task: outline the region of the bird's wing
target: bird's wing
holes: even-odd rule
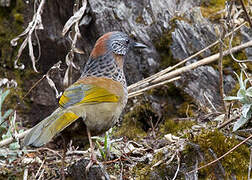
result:
[[[60,99],[59,104],[61,107],[66,108],[75,105],[87,103],[92,103],[111,102],[118,102],[119,98],[118,96],[110,92],[104,88],[100,87],[96,85],[88,84],[84,84],[77,81],[77,82],[72,85],[66,89]]]

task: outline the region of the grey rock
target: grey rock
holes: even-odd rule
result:
[[[176,27],[172,35],[173,42],[171,46],[173,56],[176,59],[182,60],[186,58],[200,50],[201,50],[206,47],[210,44],[217,40],[217,38],[214,31],[213,26],[207,19],[203,18],[199,7],[195,7],[197,8],[192,8],[191,11],[187,12],[185,16],[185,20],[176,20]],[[210,50],[206,50],[203,55],[205,56],[209,56],[211,52]]]
[[[220,111],[222,110],[222,102],[221,97],[219,91],[219,73],[210,66],[202,66],[183,74],[181,79],[175,82],[176,86],[181,88],[182,89],[192,97],[198,104],[200,106],[211,112]],[[227,92],[234,87],[235,81],[232,77],[233,76],[227,75],[229,76],[224,77],[226,84],[225,82],[224,88],[226,92]],[[212,106],[213,104],[214,108]]]
[[[68,176],[66,177],[75,180],[108,180],[110,179],[108,174],[104,167],[101,165],[94,165],[90,167],[89,172],[84,172],[86,171],[86,167],[88,164],[90,160],[88,159],[83,158],[67,168]]]

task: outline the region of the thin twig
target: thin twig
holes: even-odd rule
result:
[[[121,157],[118,158],[113,160],[102,162],[104,164],[109,164],[119,161],[124,161],[128,160],[128,159]]]
[[[23,180],[27,180],[28,178],[28,168],[25,168],[23,176]]]
[[[41,78],[36,82],[32,85],[32,86],[24,96],[20,98],[21,102],[25,101],[24,100],[24,98],[26,98],[35,87],[46,77],[47,79],[49,78],[49,74],[53,68],[54,70],[55,68],[60,69],[60,67],[61,61],[57,62],[59,63],[54,64],[54,66],[53,66],[48,70],[46,74],[41,77],[43,78]],[[14,107],[13,109],[15,110],[9,115],[12,116],[14,112],[15,112],[17,108],[20,104],[21,103],[17,103]],[[56,93],[56,98],[58,94],[58,92],[56,88],[56,86],[54,89]],[[3,122],[1,122],[0,126],[7,120],[6,118]],[[50,85],[52,87],[50,83],[49,82],[48,80],[49,86]],[[0,142],[0,148],[1,146],[1,140]],[[52,83],[54,84],[53,81]]]
[[[234,57],[233,52],[231,52],[233,38],[234,36],[234,31],[232,31],[233,33],[232,32],[231,37],[229,41],[229,48],[230,54],[233,60],[237,62],[237,63],[241,63],[252,62],[252,60],[249,59],[245,60],[239,60]]]
[[[175,174],[172,180],[175,180],[178,174],[180,167],[180,159],[178,155],[178,152],[176,153],[178,166]]]
[[[39,180],[43,177],[45,169],[43,169],[38,179]]]
[[[178,77],[176,77],[172,79],[167,80],[153,85],[146,87],[137,91],[132,91],[134,92],[129,93],[129,98],[130,98],[140,95],[146,91],[152,89],[163,85],[177,80],[181,78],[179,75]]]
[[[1,141],[0,142],[0,147],[2,147],[11,143],[14,141],[14,138],[12,137],[5,139]],[[20,139],[24,138],[24,136],[28,134],[31,130],[32,129],[29,129],[21,133],[17,134],[17,138]]]
[[[218,65],[219,71],[219,77],[220,77],[219,82],[220,90],[219,88],[220,92],[221,100],[224,112],[226,113],[226,107],[224,99],[224,92],[223,77],[223,43],[222,43],[225,35],[225,31],[224,27],[220,27],[223,29],[220,29],[221,33],[219,41],[220,41],[220,45],[219,50],[220,53]]]
[[[251,138],[252,138],[252,135],[251,135],[244,140],[232,148],[227,152],[218,158],[213,161],[212,161],[209,163],[193,170],[187,173],[188,174],[192,173],[201,169],[209,166],[220,160],[225,157],[225,156],[229,154],[237,148],[243,144]]]
[[[204,96],[208,102],[214,110],[215,112],[219,112],[217,110],[211,101],[206,94],[206,92],[202,93],[204,94]]]
[[[219,129],[220,129],[224,127],[238,118],[239,117],[234,117],[236,118],[232,118],[226,121],[216,128]]]
[[[216,169],[219,169],[220,173],[217,174],[221,175],[221,173],[223,177],[227,177],[225,175],[225,171],[220,161],[219,161],[215,164],[217,164],[217,168],[214,168],[216,172]],[[211,155],[215,160],[217,157],[216,153],[210,148],[208,148],[208,150]]]
[[[57,155],[61,158],[62,158],[61,154],[58,152],[49,148],[45,147],[42,147],[36,150],[46,150],[51,152]]]
[[[121,167],[120,172],[120,176],[119,180],[123,180],[123,164],[120,160],[120,165]]]
[[[39,173],[42,168],[44,164],[45,160],[43,160],[35,176],[35,178],[37,178],[39,174]]]
[[[68,151],[66,152],[66,156],[76,154],[83,154],[81,155],[88,153],[88,149],[87,151],[80,151],[76,150],[74,151]]]
[[[197,68],[197,67],[211,63],[219,59],[220,53],[218,53],[213,55],[191,64],[190,64],[186,66],[173,71],[166,74],[160,77],[159,77],[152,81],[154,83],[160,82],[165,80],[170,79],[190,70]],[[232,48],[232,49],[224,51],[223,54],[223,56],[225,56],[231,53],[237,52],[238,51],[252,46],[252,40],[238,46]]]
[[[44,79],[44,76],[34,84],[29,90],[21,99],[22,102],[26,96],[32,91],[32,88],[33,90],[35,86],[36,87],[38,83]],[[16,109],[19,105],[19,103],[17,103],[13,109],[16,110]],[[7,120],[6,118],[4,121],[0,123],[0,126]],[[11,117],[12,115],[14,112],[14,111],[10,114]]]
[[[245,15],[247,19],[248,23],[249,21],[250,27],[252,30],[252,23],[249,15],[248,14],[247,10],[244,4],[243,0],[240,0],[242,7],[245,13]]]

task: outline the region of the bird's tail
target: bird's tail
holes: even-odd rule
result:
[[[80,117],[71,111],[64,109],[58,108],[49,116],[43,120],[38,124],[32,128],[32,129],[25,137],[23,143],[24,146],[31,145],[37,147],[39,147],[45,144],[51,140],[56,134],[60,132],[77,119]]]

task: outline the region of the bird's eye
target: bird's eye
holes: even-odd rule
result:
[[[126,39],[126,44],[129,44],[130,40],[128,39]]]

